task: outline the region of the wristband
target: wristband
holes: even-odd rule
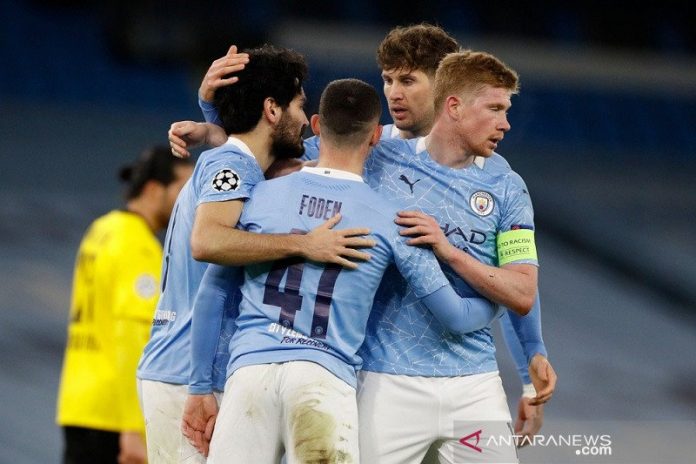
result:
[[[525,398],[533,398],[537,396],[537,394],[535,388],[533,384],[529,383],[530,384],[523,384],[522,393],[522,397]]]

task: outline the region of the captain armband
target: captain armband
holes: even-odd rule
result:
[[[526,260],[537,260],[537,254],[533,230],[525,229],[517,229],[504,232],[498,234],[497,239],[498,266],[502,266],[512,262]]]

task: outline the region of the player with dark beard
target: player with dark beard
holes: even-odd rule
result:
[[[247,51],[253,60],[238,76],[238,85],[219,90],[214,100],[228,138],[222,146],[202,153],[191,178],[178,197],[167,231],[161,281],[161,294],[154,318],[151,336],[138,366],[139,389],[145,419],[149,462],[204,462],[205,458],[190,446],[180,430],[190,373],[190,334],[193,300],[207,265],[204,261],[236,265],[293,257],[356,267],[356,263],[345,258],[368,259],[367,254],[348,247],[371,246],[373,241],[353,236],[368,233],[363,229],[331,231],[340,218],[332,218],[306,235],[260,235],[234,229],[251,190],[264,176],[264,172],[278,157],[298,157],[303,153],[302,134],[308,123],[304,110],[305,97],[302,85],[308,71],[304,58],[294,51],[267,46]],[[223,349],[215,373],[215,389],[222,392],[228,355]],[[220,343],[227,345],[233,326],[225,323]]]

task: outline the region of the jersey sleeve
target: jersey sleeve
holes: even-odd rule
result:
[[[121,429],[131,431],[144,431],[144,424],[138,400],[135,376],[137,365],[143,349],[149,337],[153,315],[156,305],[159,286],[159,267],[161,263],[161,251],[141,245],[130,243],[129,250],[124,250],[112,259],[119,263],[111,276],[114,302],[114,343],[116,370],[115,387],[119,403],[117,407],[121,418]]]
[[[525,355],[524,350],[514,329],[509,316],[510,312],[511,311],[507,310],[500,316],[500,326],[503,339],[509,351],[514,362],[522,383],[527,384],[531,383],[531,381],[528,370],[527,358]]]
[[[433,293],[444,286],[448,286],[449,282],[442,271],[437,260],[432,252],[428,249],[408,245],[405,238],[399,235],[396,225],[394,225],[394,231],[390,233],[390,243],[394,257],[395,264],[402,275],[409,284],[417,298],[423,298]]]
[[[305,151],[301,159],[303,161],[310,161],[318,159],[319,154],[319,150],[320,138],[316,136],[312,136],[304,140],[304,145]]]
[[[189,382],[189,394],[207,394],[213,392],[213,367],[222,328],[222,324],[227,301],[241,284],[243,277],[242,268],[222,266],[212,264],[207,267],[200,285],[193,305],[191,328],[191,372]]]
[[[521,177],[513,172],[506,199],[505,214],[502,219],[500,231],[497,238],[498,258],[499,265],[504,265],[509,263],[538,265],[534,235],[533,208],[527,187]],[[541,329],[541,316],[539,292],[537,287],[537,297],[530,312],[525,317],[508,310],[501,320],[501,327],[503,336],[517,367],[518,372],[524,384],[531,383],[528,372],[528,363],[537,352],[546,356],[546,349],[543,341]]]
[[[461,335],[488,327],[500,313],[497,305],[482,297],[473,298],[461,297],[457,294],[451,285],[446,285],[420,300],[448,331]]]
[[[498,314],[497,305],[482,297],[460,297],[448,281],[435,256],[431,250],[420,247],[407,245],[405,238],[394,232],[391,241],[394,258],[397,267],[415,294],[428,309],[448,331],[458,334],[465,334],[489,326]]]
[[[516,365],[521,380],[523,384],[530,384],[531,380],[528,370],[528,365],[534,355],[539,354],[547,357],[547,351],[542,337],[540,299],[538,295],[531,310],[526,316],[520,316],[511,311],[505,311],[500,320],[502,335]]]
[[[525,183],[520,176],[512,171],[506,191],[503,212],[498,230],[497,243],[498,262],[499,266],[511,263],[520,264],[538,264],[534,233],[534,214],[531,199]]]
[[[234,200],[244,200],[249,198],[253,186],[262,179],[262,174],[254,159],[248,155],[236,153],[223,153],[218,156],[211,156],[204,160],[196,179],[199,191],[198,204]]]
[[[198,103],[203,115],[205,121],[209,123],[215,124],[222,127],[222,122],[220,118],[216,108],[213,103],[202,100],[199,95],[198,99]]]

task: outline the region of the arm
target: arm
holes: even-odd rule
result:
[[[228,299],[239,286],[242,279],[242,269],[238,268],[209,265],[203,277],[192,309],[191,336],[191,374],[189,380],[189,394],[185,402],[182,420],[182,431],[196,449],[207,456],[208,448],[218,411],[217,401],[213,393],[213,366],[220,336],[225,309]]]
[[[421,212],[415,211],[403,211],[399,212],[395,223],[407,227],[401,231],[401,235],[417,237],[408,241],[408,245],[430,245],[438,258],[449,265],[454,271],[472,287],[482,295],[494,302],[505,306],[522,315],[527,314],[532,307],[536,294],[538,270],[536,266],[529,264],[506,264],[501,267],[487,265],[450,244],[437,223],[433,218]]]
[[[517,366],[518,372],[523,384],[523,396],[534,400],[535,403],[549,394],[548,388],[552,381],[555,386],[555,373],[551,376],[546,375],[547,365],[552,368],[547,359],[547,351],[542,337],[540,299],[538,296],[530,313],[523,318],[510,313],[504,314],[500,321],[503,338]],[[533,382],[533,375],[542,381]],[[536,359],[539,363],[531,363]],[[539,387],[539,394],[535,389]],[[554,391],[552,386],[550,394]]]
[[[244,69],[245,65],[249,60],[249,55],[245,53],[237,53],[237,47],[233,44],[229,49],[226,55],[213,61],[210,67],[203,78],[198,93],[198,101],[206,122],[222,125],[216,109],[212,103],[214,99],[215,92],[218,88],[232,84],[238,81],[238,77],[234,76],[230,77],[225,77]]]
[[[118,464],[147,464],[147,453],[146,444],[142,434],[138,432],[121,432],[119,436],[119,445]]]
[[[192,121],[180,121],[172,124],[168,132],[168,137],[172,153],[176,156],[182,158],[189,158],[191,155],[187,148],[194,148],[198,146],[205,145],[216,147],[223,144],[227,141],[228,137],[224,130],[220,127],[211,123],[199,123]]]
[[[443,326],[449,331],[456,334],[465,334],[489,326],[498,313],[498,306],[488,300],[477,295],[468,298],[459,296],[447,279],[442,270],[439,263],[431,251],[420,247],[409,246],[403,238],[397,234],[397,230],[391,229],[392,236],[389,241],[393,254],[393,259],[399,271],[408,283],[413,292]]]
[[[161,264],[161,254],[155,249],[138,244],[139,235],[123,241],[121,246],[116,250],[113,258],[118,264],[110,270],[109,278],[112,289],[114,343],[116,378],[114,385],[117,395],[117,404],[112,405],[121,421],[119,440],[119,462],[135,464],[143,464],[147,462],[147,454],[144,436],[144,422],[139,403],[135,378],[138,361],[150,334],[152,317],[157,301],[159,284],[157,278]]]
[[[114,325],[115,336],[114,341],[114,346],[116,357],[116,379],[115,386],[117,390],[118,404],[113,406],[119,411],[121,419],[121,430],[140,433],[144,432],[144,423],[139,404],[135,376],[139,358],[148,339],[155,305],[151,303],[148,307],[150,311],[148,319],[136,319],[125,314],[121,316],[117,315]],[[132,281],[135,286],[135,280]]]
[[[114,325],[116,336],[114,342],[115,346],[117,367],[116,382],[119,403],[116,407],[122,419],[122,428],[119,435],[119,462],[138,464],[145,464],[147,460],[147,452],[144,437],[144,424],[138,401],[135,375],[138,361],[149,335],[151,324],[151,317],[147,319],[133,319],[126,316],[117,318]],[[154,310],[154,304],[147,304],[151,315]]]
[[[191,248],[193,259],[219,264],[238,266],[253,263],[270,261],[297,256],[313,261],[339,264],[347,268],[356,268],[357,264],[346,258],[365,260],[370,258],[370,254],[354,249],[360,247],[374,247],[374,240],[358,237],[369,233],[369,229],[359,228],[331,230],[340,220],[340,215],[335,216],[305,235],[293,234],[258,234],[235,229],[243,208],[242,200],[201,203],[198,207],[191,236]]]
[[[212,124],[218,126],[222,128],[222,122],[218,114],[217,110],[212,101],[206,101],[198,97],[198,104],[203,114],[204,119],[206,123]]]
[[[240,285],[243,279],[242,268],[221,266],[212,264],[207,267],[201,282],[193,305],[191,327],[191,372],[189,384],[189,393],[197,395],[213,393],[213,365],[218,345],[225,310],[228,299]]]
[[[543,363],[547,363],[545,355],[546,351],[541,336],[541,326],[535,322],[540,322],[540,304],[538,296],[531,312],[525,317],[520,319],[521,324],[517,324],[514,328],[511,320],[512,314],[507,313],[502,316],[500,321],[503,338],[515,362],[523,384],[523,392],[518,403],[518,413],[515,423],[515,434],[521,437],[518,441],[518,446],[522,447],[530,442],[523,437],[531,437],[538,433],[543,425],[543,405],[540,401],[544,398],[537,394],[535,384],[540,387],[540,394],[546,394],[552,380],[555,385],[555,374],[546,376],[547,382],[541,378],[545,375]],[[540,331],[532,337],[541,342],[528,344],[527,348],[532,351],[525,354],[525,348],[520,341],[525,331],[524,323],[535,325],[525,329],[533,332]],[[535,376],[537,382],[532,382],[531,374]],[[515,327],[520,330],[519,334],[515,331]],[[530,360],[534,360],[534,364],[530,364]],[[554,387],[550,387],[552,392]]]
[[[222,128],[222,123],[217,110],[213,103],[215,91],[219,88],[236,83],[240,79],[236,76],[226,77],[243,69],[249,60],[249,55],[245,53],[237,53],[237,47],[232,45],[226,55],[213,62],[202,80],[198,93],[198,102],[206,123],[196,123],[192,121],[184,121],[173,123],[170,127],[168,135],[172,153],[176,156],[184,158],[190,157],[190,152],[186,149],[202,145],[206,145],[214,147],[222,144],[227,140],[227,135]]]
[[[548,401],[551,397],[555,389],[557,377],[553,368],[547,358],[547,353],[543,341],[541,331],[541,319],[539,307],[536,311],[530,312],[527,316],[521,317],[513,313],[509,313],[510,323],[525,354],[529,368],[528,369],[529,378],[535,389],[535,395],[530,400],[530,404],[535,405],[542,404]]]
[[[522,447],[530,443],[529,439],[524,441],[524,437],[531,437],[537,434],[543,425],[544,405],[550,398],[555,388],[557,377],[553,368],[546,358],[546,357],[540,354],[535,354],[529,365],[529,372],[533,386],[528,389],[529,393],[525,392],[518,403],[518,416],[515,422],[515,434],[523,438],[518,440],[518,447]]]
[[[479,330],[490,325],[495,318],[499,314],[497,306],[484,298],[461,298],[450,285],[447,285],[420,300],[447,330],[455,334],[463,334]]]

